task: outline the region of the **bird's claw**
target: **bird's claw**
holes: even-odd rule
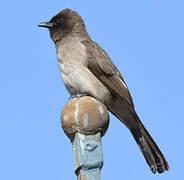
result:
[[[88,94],[82,94],[78,93],[73,95],[72,94],[69,98],[70,101],[72,98],[77,98],[78,99],[85,96],[88,96]]]

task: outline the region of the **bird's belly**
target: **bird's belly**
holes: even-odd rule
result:
[[[67,90],[68,90],[71,95],[74,95],[78,93],[83,94],[87,94],[91,96],[92,96],[100,101],[105,104],[109,104],[111,99],[111,96],[109,91],[96,77],[90,70],[83,65],[79,63],[73,63],[75,62],[65,64],[60,62],[58,62],[58,64],[60,71],[61,77]]]

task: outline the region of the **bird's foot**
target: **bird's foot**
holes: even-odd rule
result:
[[[69,98],[69,100],[73,98],[78,98],[78,99],[85,96],[88,96],[88,94],[83,93],[85,94],[78,93],[77,94],[71,95]]]

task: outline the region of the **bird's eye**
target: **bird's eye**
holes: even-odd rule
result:
[[[62,18],[58,18],[57,21],[58,25],[59,24],[63,22],[63,19]]]

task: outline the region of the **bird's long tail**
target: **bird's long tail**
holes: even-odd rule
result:
[[[134,108],[133,108],[122,102],[120,98],[116,98],[113,103],[108,106],[108,108],[120,121],[126,125],[132,134],[142,153],[149,166],[154,174],[157,170],[160,174],[164,171],[169,169],[168,163],[160,150],[140,120],[135,111]]]
[[[160,150],[144,126],[138,118],[138,125],[136,128],[130,129],[131,132],[135,140],[143,154],[145,159],[147,162],[152,172],[155,173],[157,170],[160,174],[161,173],[164,171],[169,169],[168,163],[167,162],[165,158]]]

